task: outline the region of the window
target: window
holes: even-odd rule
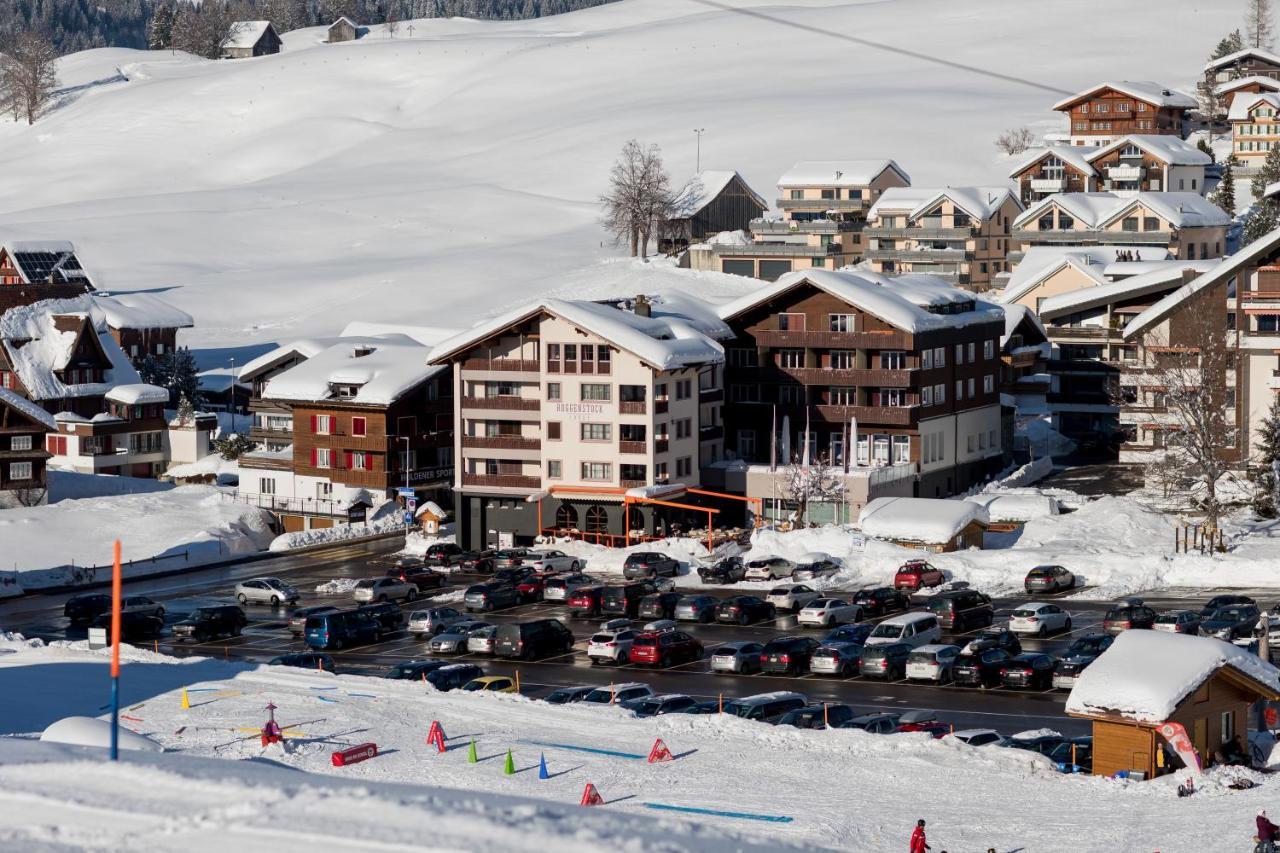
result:
[[[788,368],[803,368],[805,360],[805,351],[802,349],[781,349],[777,351],[776,362],[779,367]]]
[[[754,458],[755,454],[755,431],[747,429],[738,429],[736,435],[736,444],[739,457],[746,459]],[[664,469],[664,466],[659,466],[660,469]]]
[[[831,350],[829,356],[829,369],[838,370],[846,370],[855,369],[856,361],[856,352],[852,350]]]
[[[994,376],[989,374],[984,376],[983,385],[983,389],[984,393],[989,394],[994,392]]]
[[[274,478],[262,477],[259,481],[259,493],[270,495],[274,495],[276,490],[276,484]]]
[[[581,423],[581,439],[584,441],[607,442],[612,440],[612,425],[607,423]]]
[[[655,483],[664,483],[669,481],[669,468],[666,462],[655,463]]]
[[[964,399],[964,385],[963,380],[955,380],[955,400],[958,402]]]
[[[898,370],[905,369],[906,365],[906,356],[904,352],[900,351],[887,351],[879,353],[880,369],[893,370]]]
[[[1148,232],[1160,230],[1160,223],[1157,217],[1143,217],[1143,230]]]
[[[1139,221],[1138,217],[1125,217],[1122,221],[1122,230],[1128,232],[1137,232],[1139,229]]]
[[[565,344],[563,347],[564,356],[563,369],[565,373],[573,373],[577,371],[577,363],[578,359],[577,350],[577,344]]]
[[[547,465],[547,476],[551,479],[562,479],[562,462],[559,460],[548,460]]]
[[[783,386],[778,386],[778,403],[784,405],[796,406],[805,404],[805,390],[804,386],[792,385],[785,385]]]
[[[805,331],[805,315],[801,313],[780,313],[778,316],[778,330],[783,331]]]
[[[691,457],[681,457],[676,460],[676,477],[688,477],[691,473]]]
[[[988,446],[993,449],[998,449],[997,430],[991,429],[988,434]]]
[[[901,389],[880,389],[878,397],[880,407],[900,407],[906,405],[906,392]]]
[[[761,393],[761,386],[757,384],[746,385],[744,384],[733,384],[729,386],[729,398],[731,402],[738,403],[758,403],[762,402]]]
[[[556,401],[561,400],[561,383],[557,382],[549,382],[547,385],[547,399],[551,401]]]
[[[981,450],[986,450],[986,433],[980,433],[977,435],[978,449]]]
[[[561,422],[547,422],[547,436],[549,440],[561,440]]]
[[[954,364],[958,366],[964,364],[964,349],[963,344],[956,344],[954,348],[955,356]]]
[[[29,435],[13,436],[10,441],[10,451],[28,451],[32,449],[32,437]]]
[[[934,367],[941,368],[946,366],[946,352],[944,347],[939,347],[934,349]]]
[[[333,416],[329,415],[314,415],[312,418],[312,430],[314,434],[323,435],[328,435],[333,433]]]
[[[364,417],[353,417],[352,422],[352,436],[362,437],[367,435],[367,419]]]
[[[934,386],[934,403],[940,405],[946,403],[945,384],[938,384]]]
[[[547,371],[550,373],[559,373],[561,370],[560,364],[561,360],[561,346],[558,344],[547,344]]]
[[[364,452],[354,452],[349,455],[349,468],[354,471],[361,471],[369,469],[369,454]]]
[[[791,189],[789,192],[789,198],[792,200],[803,200],[804,196],[804,191],[801,189]]]
[[[758,350],[754,349],[740,348],[730,348],[728,351],[728,357],[730,366],[739,367],[758,367]]]
[[[17,462],[9,464],[9,479],[14,481],[31,480],[33,475],[32,462]]]
[[[894,464],[898,464],[910,462],[910,437],[905,435],[897,435],[892,437],[893,459]]]
[[[971,364],[976,361],[976,342],[969,342],[967,346],[968,360]]]
[[[1220,719],[1220,727],[1221,743],[1225,744],[1235,736],[1234,725],[1234,713],[1230,711],[1221,712]]]
[[[156,345],[156,354],[161,355],[165,354],[166,350],[165,344],[161,343]]]
[[[691,380],[687,379],[683,379],[676,382],[676,400],[685,400],[691,398]]]
[[[921,389],[921,405],[926,406],[932,405],[933,401],[932,388],[929,386],[923,386]]]
[[[857,389],[854,387],[846,387],[834,386],[829,389],[828,395],[829,397],[829,405],[843,405],[847,406],[856,405],[857,395]]]
[[[933,363],[932,350],[926,349],[921,352],[921,365],[922,369],[929,369],[933,367]]]
[[[612,480],[612,467],[610,463],[596,462],[583,462],[581,465],[581,478],[584,480],[607,481]]]
[[[581,401],[611,401],[611,385],[599,383],[583,383],[581,386]]]
[[[602,345],[596,346],[596,366],[598,374],[606,375],[611,374],[611,352],[608,346]]]
[[[967,379],[967,395],[971,400],[975,395],[976,379],[971,377]]]
[[[830,331],[835,332],[852,332],[857,331],[856,325],[857,315],[851,314],[831,314],[829,317]]]
[[[312,450],[313,456],[313,465],[317,468],[331,468],[332,452],[329,448],[317,448]]]
[[[676,429],[676,439],[688,439],[691,435],[691,418],[684,418],[682,419],[676,419],[674,422]]]
[[[995,340],[985,340],[983,354],[984,359],[989,360],[994,357],[995,344]]]

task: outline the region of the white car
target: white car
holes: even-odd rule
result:
[[[361,580],[357,584],[353,593],[354,600],[361,603],[387,601],[402,599],[413,602],[418,596],[418,587],[414,584],[406,582],[394,577],[381,577]]]
[[[753,560],[746,563],[746,568],[744,579],[749,581],[774,580],[781,578],[790,578],[795,568],[795,563],[780,557],[772,556]]]
[[[543,599],[549,601],[566,601],[578,588],[598,584],[599,580],[582,572],[548,578],[545,582],[543,592]]]
[[[1004,740],[1004,736],[992,729],[968,729],[954,732],[946,737],[952,737],[971,746],[980,746],[997,743]]]
[[[909,654],[905,671],[906,678],[912,680],[923,680],[941,683],[951,680],[955,661],[961,652],[959,646],[942,644],[928,644],[916,648]]]
[[[1055,604],[1036,602],[1030,602],[1019,607],[1013,611],[1009,620],[1009,630],[1016,634],[1031,634],[1043,637],[1053,632],[1070,630],[1072,624],[1071,615]]]
[[[520,563],[522,568],[531,568],[540,572],[561,571],[578,572],[582,565],[582,561],[578,558],[568,555],[561,551],[553,549],[539,549],[529,551]]]
[[[822,594],[803,584],[789,584],[771,589],[766,600],[775,606],[776,610],[798,612],[809,603],[822,598]]]
[[[837,598],[818,598],[809,602],[798,613],[798,624],[825,627],[856,622],[861,618],[861,606]]]
[[[236,585],[236,598],[242,606],[251,603],[269,604],[276,607],[282,603],[292,603],[297,601],[299,597],[298,590],[284,581],[273,577],[261,577],[245,580]]]
[[[621,664],[628,661],[631,647],[634,642],[637,632],[630,629],[608,631],[603,630],[593,635],[588,642],[587,655],[592,664],[605,663]]]

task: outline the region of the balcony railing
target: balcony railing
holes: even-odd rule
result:
[[[827,219],[803,220],[774,220],[756,219],[751,221],[749,228],[752,234],[767,234],[771,235],[794,234],[835,234],[858,230],[859,223],[852,221],[838,221]]]
[[[1122,335],[1120,330],[1106,327],[1080,326],[1050,326],[1047,331],[1049,338],[1086,339],[1104,340],[1110,338],[1120,339]]]
[[[888,260],[908,262],[950,262],[954,263],[972,261],[975,256],[974,252],[962,249],[937,249],[923,247],[914,249],[870,249],[865,252],[865,259],[870,260]]]
[[[812,347],[846,349],[905,349],[909,348],[909,335],[900,331],[874,331],[850,332],[773,330],[763,330],[753,333],[758,344],[771,347]]]
[[[699,388],[699,399],[700,403],[707,403],[718,402],[724,399],[724,393],[722,388],[707,388],[705,389]]]
[[[799,199],[781,198],[776,200],[775,207],[780,210],[825,211],[829,210],[846,211],[858,211],[868,207],[867,199]]]
[[[646,401],[642,400],[636,401],[624,401],[619,401],[619,410],[620,414],[640,415],[646,414],[647,408]]]
[[[539,372],[540,366],[538,360],[501,358],[468,358],[463,361],[462,366],[463,370],[496,371]]]
[[[464,486],[487,488],[537,489],[541,487],[541,481],[539,477],[518,475],[495,475],[462,473],[462,482]]]
[[[1142,180],[1145,171],[1142,167],[1134,165],[1116,165],[1107,168],[1107,178],[1113,181],[1120,181],[1129,182]]]
[[[647,481],[643,479],[622,479],[620,482],[622,488],[639,488],[648,485]]]
[[[802,368],[775,366],[768,366],[756,372],[760,379],[774,381],[783,378],[792,379],[807,385],[843,385],[864,387],[873,386],[906,387],[911,385],[916,377],[917,371],[913,369],[839,369],[810,367]]]
[[[497,436],[462,436],[462,446],[466,448],[482,448],[506,450],[539,450],[541,445],[540,439],[536,438],[510,435],[501,435]]]
[[[1032,178],[1030,181],[1030,187],[1033,192],[1042,193],[1056,193],[1061,192],[1065,189],[1066,183],[1065,178],[1060,177],[1058,178]]]
[[[815,410],[829,422],[836,423],[848,422],[853,417],[861,424],[908,426],[914,425],[919,418],[919,406],[863,406],[841,405],[817,405]]]
[[[1013,238],[1024,242],[1035,243],[1063,243],[1068,244],[1093,243],[1126,245],[1131,244],[1153,245],[1168,244],[1174,240],[1173,232],[1166,231],[1117,231],[1094,229],[1064,230],[1046,230],[1014,229]]]
[[[513,396],[483,397],[465,397],[461,397],[461,408],[466,409],[540,411],[540,400]]]
[[[647,443],[644,441],[632,441],[620,440],[619,445],[619,452],[625,454],[643,454],[647,452]]]
[[[712,251],[718,255],[741,256],[759,256],[764,255],[790,257],[824,257],[851,253],[853,250],[834,243],[827,245],[811,245],[799,243],[764,242],[757,241],[743,246],[711,244]]]
[[[724,427],[721,425],[713,425],[700,427],[699,432],[699,441],[708,441],[723,438],[724,434]]]
[[[975,227],[955,227],[949,228],[925,226],[917,227],[868,227],[863,231],[864,237],[868,239],[889,238],[947,239],[966,239],[974,236]]]

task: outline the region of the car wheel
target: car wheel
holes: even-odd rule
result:
[[[1064,630],[1069,632],[1072,628],[1072,621],[1070,618],[1066,618],[1064,625]]]
[[[739,614],[737,622],[741,626],[746,626],[749,621],[748,615],[744,612]]]
[[[280,603],[280,598],[276,595],[272,595],[270,601],[272,608],[279,607]]]
[[[573,561],[570,565],[570,572],[578,572],[580,569],[580,565],[578,561]]]
[[[1042,625],[1037,633],[1037,636],[1042,639],[1046,638],[1048,633],[1048,629],[1047,625]]]
[[[378,602],[382,603],[386,603],[388,600],[387,594],[383,594],[378,597]]]
[[[418,597],[417,592],[413,590],[409,590],[406,595],[406,601],[412,602]]]
[[[238,602],[242,605],[247,605],[248,599],[246,595],[241,593],[237,595]]]

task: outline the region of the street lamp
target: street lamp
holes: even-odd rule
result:
[[[229,359],[231,372],[231,393],[230,402],[231,424],[231,431],[234,435],[236,431],[236,413],[235,409],[237,376],[235,368],[235,359],[232,355]]]
[[[695,128],[693,131],[697,138],[696,172],[700,172],[700,149],[701,135],[705,132],[705,128]]]

